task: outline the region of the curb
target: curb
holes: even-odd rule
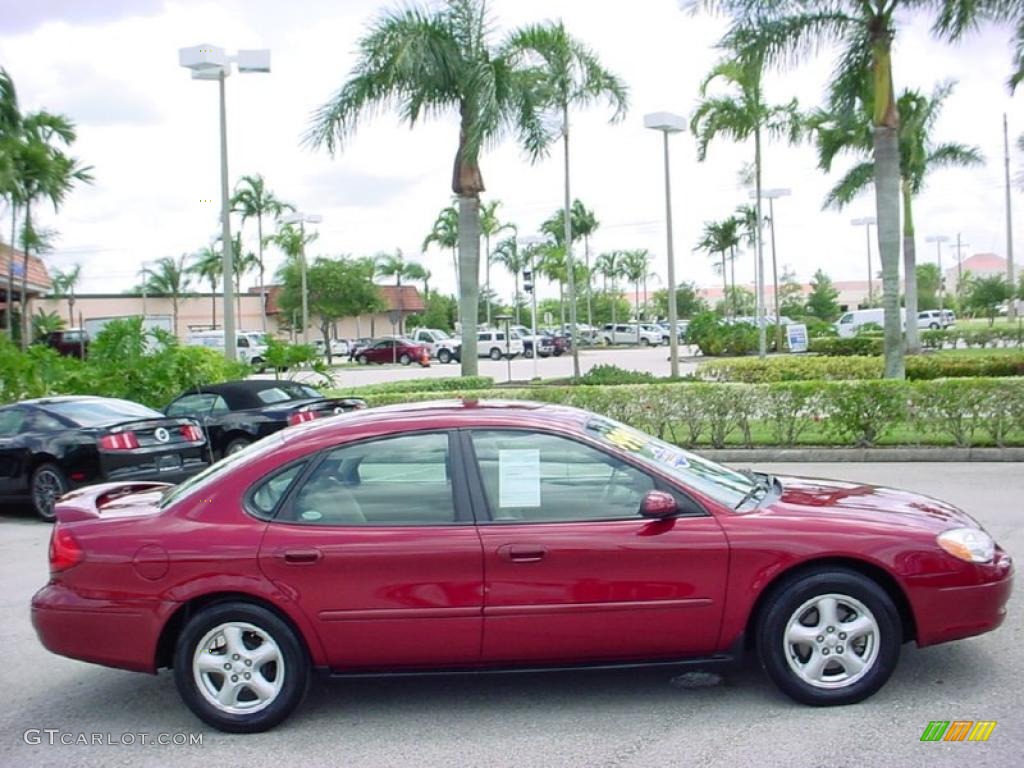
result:
[[[822,463],[839,462],[1024,462],[1024,448],[1019,447],[1003,448],[939,448],[917,447],[895,448],[810,448],[703,449],[695,449],[698,454],[713,461],[725,463],[764,462]]]

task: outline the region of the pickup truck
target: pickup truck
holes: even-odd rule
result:
[[[428,349],[430,356],[445,364],[459,361],[461,357],[461,340],[452,337],[444,331],[439,329],[418,328],[408,336],[411,340],[424,346]]]

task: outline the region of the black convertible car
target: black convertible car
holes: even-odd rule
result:
[[[0,505],[30,500],[35,510],[43,519],[52,520],[54,501],[73,488],[110,481],[155,480],[177,484],[210,464],[206,438],[199,424],[191,418],[170,418],[148,407],[125,400],[96,397],[65,396],[29,400],[0,408]]]
[[[291,425],[360,408],[366,408],[366,402],[358,398],[326,398],[313,388],[296,382],[272,380],[239,380],[220,384],[196,387],[187,391],[170,403],[165,410],[166,414],[174,417],[187,416],[198,420],[205,428],[214,460],[222,458],[272,433]]]

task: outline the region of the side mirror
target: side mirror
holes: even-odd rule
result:
[[[641,503],[640,512],[641,516],[648,518],[661,519],[677,514],[679,510],[675,497],[668,493],[662,491],[652,490],[645,495]]]

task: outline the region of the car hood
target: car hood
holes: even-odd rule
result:
[[[788,516],[841,517],[866,523],[909,526],[938,531],[959,527],[979,528],[980,526],[971,516],[952,505],[920,494],[868,484],[820,479],[782,476],[776,478],[782,485],[782,493],[766,506],[770,511]]]

